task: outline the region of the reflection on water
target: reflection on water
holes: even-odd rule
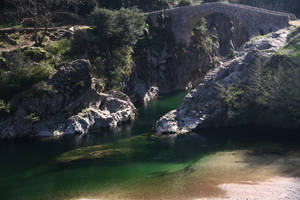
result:
[[[185,93],[178,93],[163,98],[139,109],[138,120],[115,130],[104,130],[80,136],[66,136],[58,139],[34,140],[25,140],[0,143],[0,193],[3,199],[23,200],[56,199],[98,199],[140,199],[195,199],[201,197],[222,196],[226,193],[216,186],[224,182],[239,183],[247,181],[259,181],[276,175],[299,176],[300,162],[299,134],[284,130],[258,129],[241,128],[237,129],[222,129],[206,130],[199,134],[181,135],[176,137],[158,136],[152,135],[151,131],[154,121],[168,111],[177,107]]]

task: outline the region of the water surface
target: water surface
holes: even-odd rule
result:
[[[157,119],[168,111],[177,107],[186,93],[180,92],[159,99],[145,106],[140,106],[138,118],[135,122],[125,125],[115,130],[102,130],[79,136],[65,136],[60,138],[44,139],[31,139],[0,142],[0,199],[25,200],[98,199],[150,199],[196,199],[201,197],[218,196],[226,195],[217,185],[223,183],[241,183],[247,181],[260,181],[277,175],[284,176],[299,176],[300,162],[299,149],[300,139],[297,132],[284,130],[243,128],[235,129],[220,129],[206,130],[198,134],[182,135],[177,137],[157,136],[153,135],[152,126]]]

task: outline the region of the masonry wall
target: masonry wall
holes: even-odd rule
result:
[[[215,3],[208,3],[199,5],[182,7],[149,13],[147,15],[153,20],[155,20],[156,16],[163,13],[171,16],[172,20],[172,27],[175,38],[177,42],[185,44],[189,43],[190,39],[190,34],[192,29],[200,18],[213,13],[219,13],[224,14],[230,17],[234,20],[239,22],[247,31],[249,38],[262,34],[266,34],[288,26],[290,20],[295,18],[295,16],[291,14],[287,13],[272,11],[268,10],[244,5],[217,2]]]

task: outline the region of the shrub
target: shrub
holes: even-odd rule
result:
[[[54,55],[64,55],[70,52],[71,50],[71,40],[64,38],[65,39],[60,39],[62,40],[52,42],[48,45],[47,50]]]
[[[220,96],[225,103],[227,107],[227,114],[228,118],[234,120],[238,118],[245,117],[243,115],[245,112],[248,105],[247,99],[245,93],[245,87],[244,87],[241,85],[231,85],[227,87],[229,88],[224,88],[223,86],[218,84],[218,88],[220,91]]]
[[[47,55],[47,52],[43,49],[39,47],[29,47],[31,48],[27,48],[24,50],[24,54],[29,58],[34,61],[38,62],[42,60],[46,59]]]
[[[178,5],[179,6],[187,6],[192,4],[194,2],[191,0],[181,0]]]
[[[106,80],[107,89],[122,89],[129,78],[133,64],[132,56],[133,52],[133,48],[142,34],[145,26],[145,16],[137,9],[128,9],[122,8],[117,11],[110,10],[97,7],[90,17],[89,20],[93,28],[79,31],[74,35],[74,39],[72,41],[72,52],[74,52],[87,55],[91,60],[96,70],[96,74],[102,79]]]
[[[103,0],[99,1],[99,6],[102,7],[113,9],[119,9],[122,7],[128,8],[129,7],[137,7],[142,10],[145,11],[161,10],[162,9],[169,8],[170,4],[175,4],[176,2],[176,0],[150,0],[152,1],[146,0]]]
[[[40,119],[40,117],[35,114],[37,113],[32,113],[28,115],[25,117],[25,120],[31,122],[31,123],[38,122]]]
[[[10,114],[11,112],[11,105],[9,104],[7,104],[3,101],[5,100],[0,99],[0,118],[3,117],[4,117]]]
[[[54,68],[50,64],[45,61],[38,63],[33,63],[28,59],[26,57],[21,51],[17,51],[10,60],[9,67],[9,71],[0,71],[0,99],[8,99],[17,93],[22,91],[43,80],[46,80],[49,76],[55,72]]]
[[[122,8],[117,11],[113,11],[101,8],[97,8],[92,14],[90,18],[90,21],[93,26],[95,26],[94,32],[97,36],[98,42],[105,43],[107,39],[110,44],[114,46],[130,45],[134,45],[137,41],[138,37],[142,35],[145,23],[145,18],[144,14],[137,9],[126,9]]]
[[[208,30],[207,27],[207,22],[205,18],[201,18],[194,28],[193,29],[191,35],[191,41],[192,47],[193,47],[199,52],[205,52],[205,54],[207,54],[211,53],[212,49],[212,42],[211,35]]]
[[[251,92],[256,94],[255,103],[260,106],[267,107],[270,113],[278,113],[275,115],[269,115],[268,117],[273,120],[279,122],[284,122],[287,120],[291,120],[299,124],[300,124],[300,85],[300,68],[296,66],[284,66],[280,65],[267,68],[256,72],[256,75],[252,77],[252,84],[249,88],[253,91]]]
[[[156,22],[154,23],[150,20],[146,25],[144,31],[144,37],[140,39],[136,47],[136,51],[141,51],[146,49],[153,48],[157,52],[161,52],[165,47],[166,46],[170,48],[175,45],[175,41],[172,29],[172,20],[171,16],[165,14],[161,14],[156,17]]]

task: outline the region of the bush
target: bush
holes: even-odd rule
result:
[[[300,97],[300,68],[296,66],[284,66],[279,64],[278,66],[273,66],[268,65],[268,68],[263,70],[261,69],[253,76],[252,80],[252,84],[250,88],[252,92],[256,94],[255,103],[260,106],[268,108],[269,113],[276,113],[276,115],[267,115],[268,118],[278,122],[284,122],[288,120],[294,121],[300,125],[300,103],[299,105]]]
[[[27,59],[25,55],[20,51],[16,52],[10,60],[9,67],[9,71],[0,71],[0,99],[8,99],[17,93],[29,88],[33,85],[43,80],[46,80],[49,76],[55,72],[54,68],[45,61],[38,64],[34,63]]]
[[[33,61],[40,62],[38,61],[45,60],[47,56],[47,52],[43,49],[39,47],[32,47],[24,49],[24,54]]]
[[[227,114],[228,118],[232,120],[237,120],[239,117],[239,121],[240,119],[245,117],[244,114],[246,112],[248,104],[249,103],[247,98],[246,97],[246,88],[241,85],[231,85],[226,88],[220,85],[217,85],[219,90],[220,90],[220,95],[222,99],[226,105],[227,109]]]
[[[65,38],[63,39],[62,39],[58,41],[51,42],[47,48],[48,51],[54,55],[63,55],[69,53],[71,50],[71,40]]]
[[[134,47],[140,37],[142,36],[145,25],[145,16],[137,9],[128,9],[122,8],[117,11],[110,10],[101,8],[97,8],[92,14],[89,19],[90,23],[93,28],[79,31],[75,33],[74,38],[72,41],[72,52],[79,54],[83,54],[90,58],[96,70],[96,74],[102,79],[106,80],[106,85],[108,90],[113,88],[116,89],[122,89],[129,78],[133,64],[132,56]]]
[[[170,4],[175,4],[176,2],[176,0],[132,0],[103,0],[99,1],[99,6],[102,7],[113,9],[119,9],[122,7],[128,8],[129,7],[137,7],[142,10],[144,11],[148,11],[159,10],[169,8]]]
[[[102,44],[107,42],[112,45],[117,46],[128,45],[133,46],[138,41],[138,37],[142,35],[145,23],[145,16],[140,10],[136,9],[126,9],[122,8],[117,11],[113,11],[101,8],[97,8],[92,14],[90,18],[90,23],[95,27],[94,32],[97,36],[98,42],[102,43]]]
[[[39,121],[40,119],[40,117],[35,114],[37,113],[32,113],[28,115],[25,117],[25,120],[31,123],[34,123]]]
[[[207,28],[207,22],[205,18],[201,18],[194,28],[193,29],[191,35],[191,41],[192,47],[193,47],[199,52],[205,52],[205,54],[210,54],[212,50],[212,42],[211,35]]]
[[[194,2],[191,0],[181,0],[178,5],[179,6],[188,6],[192,4]]]
[[[175,41],[174,36],[172,28],[172,20],[171,16],[165,14],[161,14],[156,17],[156,20],[154,24],[151,20],[147,22],[150,24],[146,24],[144,31],[144,37],[140,40],[139,41],[136,47],[136,51],[142,51],[146,49],[153,48],[156,52],[160,52],[167,46],[171,49],[173,45],[174,47]]]
[[[4,117],[8,116],[11,112],[11,105],[9,104],[7,104],[3,101],[5,100],[0,99],[0,118],[3,117]]]

